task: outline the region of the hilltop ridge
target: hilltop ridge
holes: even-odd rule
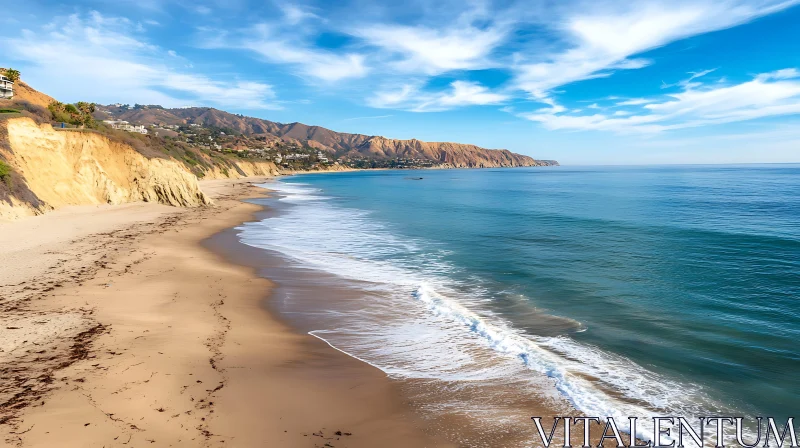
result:
[[[263,137],[268,146],[283,143],[306,145],[325,152],[337,158],[386,160],[391,159],[417,159],[429,161],[440,167],[465,168],[543,166],[559,165],[555,160],[539,160],[503,149],[487,149],[475,145],[449,142],[427,142],[415,139],[402,140],[370,135],[337,132],[323,127],[308,125],[297,122],[286,124],[263,119],[234,114],[208,107],[166,108],[159,106],[134,106],[110,105],[98,107],[97,118],[113,118],[146,125],[197,125],[231,130],[243,135]]]

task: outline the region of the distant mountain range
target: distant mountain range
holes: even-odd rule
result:
[[[376,159],[421,159],[435,161],[438,165],[460,168],[540,166],[559,165],[555,160],[538,160],[502,149],[489,149],[467,144],[443,142],[426,142],[414,139],[406,140],[391,139],[383,137],[336,132],[319,126],[310,126],[300,123],[285,124],[257,118],[228,113],[214,108],[200,107],[167,109],[160,106],[141,106],[129,107],[117,105],[98,106],[97,118],[111,118],[123,120],[136,124],[155,125],[185,125],[194,124],[232,130],[240,134],[266,137],[267,141],[282,141],[308,145],[333,154],[337,157]]]

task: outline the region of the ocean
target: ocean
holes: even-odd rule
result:
[[[795,414],[800,394],[800,324],[800,165],[739,165],[735,166],[558,167],[468,170],[368,171],[294,176],[264,185],[277,193],[267,202],[276,213],[238,228],[240,241],[282,257],[286,262],[267,275],[277,278],[279,294],[270,306],[301,329],[405,382],[410,399],[423,414],[446,429],[448,414],[459,414],[470,428],[496,429],[461,442],[471,446],[491,446],[498,433],[515,434],[523,427],[532,428],[527,405],[543,403],[554,412],[574,408],[581,415],[614,417],[668,415],[692,417],[714,415],[773,416],[782,421]],[[301,294],[310,281],[327,294]]]

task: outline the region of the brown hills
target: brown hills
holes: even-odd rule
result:
[[[34,89],[24,82],[20,80],[14,85],[14,99],[17,101],[24,101],[34,105],[46,108],[50,104],[55,101],[53,98],[45,94]]]
[[[444,166],[464,168],[469,167],[511,167],[559,165],[556,161],[535,159],[505,150],[486,149],[474,145],[444,142],[426,142],[414,139],[406,140],[391,139],[379,136],[335,132],[326,128],[298,123],[285,124],[257,118],[233,114],[212,108],[200,107],[167,109],[159,106],[103,106],[98,109],[102,115],[139,124],[154,125],[158,124],[177,125],[195,124],[232,130],[245,135],[261,135],[270,140],[280,140],[308,145],[340,157],[378,159],[393,159],[397,158],[430,160]]]

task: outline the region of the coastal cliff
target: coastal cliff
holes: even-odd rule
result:
[[[94,118],[89,113],[71,127],[54,129],[51,120],[76,120],[56,108],[65,106],[46,94],[37,91],[20,80],[14,100],[1,102],[4,110],[0,117],[0,219],[15,219],[70,205],[113,204],[142,201],[185,207],[195,207],[210,203],[198,186],[198,179],[232,179],[259,176],[272,176],[311,171],[343,171],[361,168],[399,167],[474,168],[558,165],[556,161],[538,160],[503,149],[488,149],[468,144],[391,139],[386,137],[336,132],[325,128],[298,123],[284,124],[207,108],[166,109],[159,106],[99,106]],[[155,125],[149,135],[118,130],[93,119],[122,119],[138,124]]]
[[[29,117],[7,119],[2,125],[6,142],[0,150],[4,163],[14,173],[4,178],[0,193],[0,218],[11,219],[38,214],[66,205],[115,204],[137,201],[156,202],[176,206],[198,206],[210,203],[198,186],[197,179],[178,161],[162,158],[147,158],[126,144],[113,141],[97,133],[77,130],[56,131],[48,124],[39,125]]]
[[[273,162],[241,160],[243,161],[230,161],[225,165],[213,165],[203,171],[203,179],[236,179],[248,177],[277,176],[283,174]]]

